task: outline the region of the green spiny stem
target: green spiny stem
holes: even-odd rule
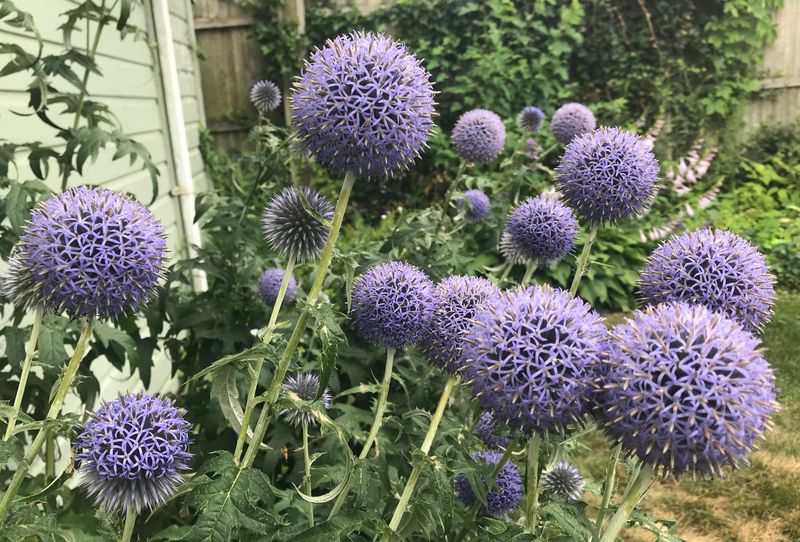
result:
[[[135,509],[132,509],[127,512],[121,542],[129,542],[132,540],[132,536],[137,516]]]
[[[257,361],[254,368],[243,415],[242,425],[238,437],[234,455],[235,461],[238,463],[244,450],[251,418],[256,402],[255,398],[260,374],[263,367],[264,359],[262,358]],[[271,340],[290,280],[291,280],[295,262],[295,258],[290,258],[286,266],[278,294],[272,309],[268,324],[263,338],[263,342],[268,345]]]
[[[522,280],[520,284],[524,287],[528,286],[534,273],[538,267],[538,261],[528,261],[526,271]]]
[[[448,403],[450,396],[455,385],[458,381],[458,377],[452,375],[448,380],[442,393],[420,450],[426,455],[429,453],[431,447],[440,423]],[[404,514],[424,465],[423,461],[418,459],[415,463],[400,499],[391,519],[389,526],[392,531],[396,531]],[[388,542],[392,536],[388,535],[384,535],[384,541]]]
[[[498,282],[500,284],[504,283],[507,279],[510,272],[513,267],[513,265],[510,261],[508,262],[507,262],[504,270]]]
[[[10,509],[13,501],[31,465],[43,447],[48,437],[51,428],[48,422],[56,419],[59,414],[66,395],[69,390],[83,358],[92,333],[92,321],[85,324],[75,349],[50,406],[45,421],[16,471],[0,503],[0,524],[2,524]]]
[[[586,240],[579,258],[578,261],[575,273],[570,289],[570,294],[574,296],[577,295],[577,291],[581,281],[582,277],[585,273],[591,248],[596,238],[598,229],[598,223],[593,223],[587,235]]]
[[[532,534],[535,532],[538,521],[538,513],[539,503],[538,499],[539,487],[539,451],[541,438],[538,434],[534,434],[529,441],[527,450],[526,489],[526,519],[525,532]]]
[[[629,481],[629,485],[626,491],[627,496],[623,500],[608,525],[599,542],[614,542],[618,539],[619,534],[626,524],[632,512],[652,484],[655,474],[655,472],[651,466],[644,465],[636,478]]]
[[[268,426],[271,413],[271,408],[278,399],[284,378],[310,318],[310,313],[308,309],[304,309],[300,315],[282,356],[279,362],[255,428],[252,440],[240,465],[241,470],[252,466]],[[318,266],[314,281],[306,299],[307,305],[315,305],[323,286],[325,278],[333,256],[334,247],[337,240],[348,202],[356,177],[351,173],[346,173],[340,192],[331,226],[330,232]]]
[[[467,166],[466,161],[462,160],[457,171],[456,175],[449,184],[445,197],[438,222],[436,237],[440,237],[444,229],[444,224],[450,201],[459,184],[460,179]],[[428,248],[430,248],[435,238],[433,238]]]
[[[44,309],[40,307],[34,311],[34,319],[30,337],[26,345],[26,351],[24,360],[22,364],[22,370],[13,405],[13,411],[10,415],[4,438],[7,442],[12,435],[16,423],[17,415],[21,408],[28,377],[29,375],[39,336],[41,331]]]
[[[391,381],[395,352],[395,348],[387,348],[387,354],[384,375],[373,421],[370,431],[358,459],[363,461],[367,458],[374,442],[375,442],[383,420],[383,416],[386,406]],[[349,492],[350,485],[349,481],[339,494],[329,515],[329,519],[336,515],[342,507]]]
[[[616,469],[621,451],[621,443],[615,446],[607,466],[605,474],[605,481],[603,487],[603,493],[601,503],[595,523],[595,532],[592,539],[596,542],[599,539],[606,513],[614,492],[616,480]]]
[[[304,466],[304,491],[307,495],[311,495],[312,488],[311,469],[311,464],[309,452],[308,435],[308,423],[304,420],[302,425],[302,429]],[[314,504],[309,502],[308,507],[309,524],[312,528],[315,524],[314,517]]]

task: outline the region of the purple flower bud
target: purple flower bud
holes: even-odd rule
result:
[[[561,106],[553,115],[551,122],[551,128],[556,140],[565,145],[569,144],[576,136],[593,131],[596,126],[596,121],[593,113],[585,106],[578,103],[568,103]]]
[[[281,105],[281,92],[278,86],[270,80],[262,80],[257,82],[250,88],[250,101],[262,115],[277,108]]]
[[[494,517],[502,517],[518,508],[522,499],[522,478],[516,465],[508,460],[501,469],[495,482],[497,487],[486,494],[487,505],[480,508],[479,513],[483,515],[490,515]],[[455,489],[458,497],[466,507],[472,507],[477,499],[474,490],[465,476],[461,474],[456,478]],[[495,451],[472,452],[471,457],[476,462],[492,466],[497,465],[501,460],[503,454]],[[482,478],[483,485],[488,485],[488,481]]]
[[[451,139],[454,147],[464,160],[477,164],[481,164],[492,160],[500,154],[504,146],[506,133],[504,125],[500,117],[492,111],[481,109],[475,109],[463,114],[458,120],[452,131]]]
[[[468,208],[465,213],[465,218],[470,221],[475,222],[481,221],[487,218],[490,213],[490,202],[485,193],[480,190],[472,189],[464,192],[464,198],[457,201],[456,206],[459,210],[463,208],[466,200],[469,204]]]
[[[265,303],[269,305],[274,305],[277,300],[281,285],[285,274],[285,270],[281,268],[272,268],[265,271],[260,278],[259,283],[259,291]],[[288,304],[292,302],[297,288],[297,284],[294,277],[290,277],[287,286],[282,304]]]
[[[327,241],[330,228],[324,221],[330,221],[334,214],[334,206],[315,190],[309,187],[304,187],[300,190],[287,188],[270,200],[263,213],[262,227],[265,238],[270,246],[286,258],[294,258],[297,263],[305,263],[319,258]]]
[[[520,127],[525,131],[532,133],[537,132],[541,127],[545,117],[545,115],[543,111],[537,107],[533,106],[525,106],[519,114],[517,120]]]
[[[542,474],[540,484],[541,490],[563,499],[576,501],[582,498],[584,490],[584,481],[577,467],[567,462],[562,461],[557,464],[550,470]]]
[[[578,230],[578,223],[570,209],[550,195],[543,194],[536,197],[528,198],[510,213],[504,231],[508,233],[508,242],[516,247],[514,253],[523,256],[526,261],[532,261],[544,265],[562,259],[572,251]]]
[[[320,385],[320,379],[319,375],[312,373],[301,373],[295,376],[288,376],[283,385],[284,392],[292,392],[296,394],[304,401],[312,401],[316,399]],[[298,409],[284,409],[280,414],[285,422],[295,427],[302,427],[304,424],[308,426],[314,426],[318,425],[317,418],[310,413],[306,411]],[[319,401],[326,410],[332,406],[332,397],[330,389],[326,388],[320,397]]]

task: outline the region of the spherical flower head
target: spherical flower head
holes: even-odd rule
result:
[[[507,220],[505,230],[508,234],[508,241],[517,247],[517,252],[528,261],[536,261],[542,266],[561,259],[572,251],[578,230],[578,223],[571,210],[558,200],[550,195],[543,194],[536,197],[529,198],[512,211]]]
[[[540,149],[537,140],[534,138],[528,138],[526,142],[524,153],[531,160],[537,160],[540,155]]]
[[[288,376],[283,385],[284,392],[292,392],[298,395],[301,400],[306,401],[313,401],[316,399],[320,385],[320,379],[319,375],[312,373],[301,373],[295,376]],[[301,427],[304,425],[313,427],[318,424],[317,418],[309,412],[299,409],[285,409],[280,413],[285,422],[295,427]],[[319,401],[326,410],[332,406],[332,397],[330,389],[326,388],[320,397]]]
[[[276,303],[282,282],[285,274],[285,270],[281,268],[272,268],[265,271],[260,278],[259,283],[259,291],[265,303],[272,306]],[[296,292],[297,286],[296,279],[293,276],[288,279],[285,295],[282,303],[291,303]]]
[[[522,478],[518,468],[512,461],[507,461],[500,470],[495,482],[496,488],[487,493],[486,498],[487,504],[478,510],[481,515],[489,515],[500,518],[514,511],[519,507],[522,499]],[[466,477],[461,473],[456,479],[455,488],[457,495],[464,505],[469,508],[473,506],[477,498],[473,489]],[[496,451],[481,451],[470,454],[472,459],[481,464],[494,466],[500,462],[503,454]],[[488,485],[487,481],[481,476],[484,485]]]
[[[465,204],[465,200],[469,204],[464,216],[468,221],[477,222],[484,220],[490,215],[490,200],[482,190],[472,189],[464,192],[464,198],[457,201],[456,205],[459,210],[463,208]]]
[[[320,257],[326,243],[330,228],[328,224],[320,220],[331,221],[334,214],[334,207],[326,198],[310,187],[304,187],[301,189],[287,188],[271,199],[264,210],[262,220],[262,229],[266,240],[270,247],[286,258],[294,258],[298,264],[316,260]]]
[[[250,101],[255,106],[259,113],[264,114],[279,107],[281,103],[281,92],[278,86],[270,80],[262,80],[254,83],[250,90]]]
[[[684,301],[688,303],[703,305],[713,311],[719,311],[738,321],[746,330],[755,333],[761,331],[770,318],[775,295],[773,287],[774,277],[770,274],[764,257],[755,246],[733,233],[722,230],[700,229],[675,237],[658,247],[649,258],[649,262],[640,279],[640,298],[645,304],[652,305],[670,301]]]
[[[638,311],[625,323],[613,328],[601,380],[602,390],[598,397],[598,410],[605,419],[606,429],[625,451],[644,463],[678,477],[682,474],[721,475],[720,468],[726,464],[736,466],[745,461],[757,440],[769,426],[769,418],[777,410],[774,374],[762,355],[759,340],[730,318],[701,306],[681,303],[664,304]]]
[[[457,374],[463,363],[462,348],[465,333],[472,323],[472,319],[482,305],[492,296],[499,294],[499,290],[489,281],[481,277],[467,276],[451,276],[438,283],[434,294],[435,300],[434,312],[429,326],[421,342],[421,347],[427,359],[433,364],[452,374]]]
[[[509,437],[502,434],[501,429],[491,412],[483,412],[478,421],[475,427],[476,433],[488,448],[493,449],[497,449],[506,448],[510,441]]]
[[[577,467],[567,462],[559,462],[550,470],[542,474],[540,484],[540,486],[543,492],[548,492],[557,497],[567,500],[580,500],[584,491],[584,481]]]
[[[510,234],[507,230],[504,230],[501,236],[499,244],[499,250],[502,256],[512,265],[520,265],[524,264],[528,261],[526,255],[517,244],[512,241]]]
[[[416,344],[427,330],[434,315],[435,303],[435,288],[427,275],[416,267],[407,263],[395,261],[375,266],[359,277],[354,283],[352,296],[351,317],[360,336],[376,345],[399,349]]]
[[[534,133],[540,129],[543,123],[545,116],[544,112],[536,106],[525,106],[519,114],[517,119],[519,127],[527,132]]]
[[[16,246],[8,260],[6,268],[0,276],[0,296],[4,299],[27,311],[47,307],[47,300],[41,290],[36,287],[36,281],[31,270],[18,258]]]
[[[584,105],[577,103],[568,103],[561,106],[553,115],[551,122],[551,127],[553,134],[557,141],[564,145],[569,144],[576,136],[590,132],[594,130],[596,126],[596,120],[594,114]]]
[[[16,257],[26,284],[34,282],[46,309],[56,313],[66,312],[71,318],[109,318],[115,320],[125,314],[134,312],[153,295],[163,274],[166,246],[163,228],[146,207],[122,195],[103,188],[78,187],[61,193],[39,204],[33,211],[25,232],[17,244]]]
[[[338,174],[352,173],[363,178],[382,179],[408,168],[419,154],[434,127],[434,91],[427,72],[416,57],[400,44],[382,34],[353,32],[328,41],[323,49],[314,51],[294,87],[292,95],[292,121],[306,147],[319,162]]]
[[[191,424],[184,419],[185,412],[174,407],[170,400],[144,393],[126,395],[104,404],[90,415],[90,419],[84,423],[74,443],[77,458],[80,462],[78,470],[79,482],[95,500],[95,504],[109,510],[127,512],[132,510],[138,513],[156,508],[172,497],[183,480],[182,472],[188,469]]]
[[[481,164],[492,160],[498,156],[502,150],[505,142],[506,131],[501,118],[494,112],[482,109],[475,109],[463,114],[456,123],[453,129],[451,138],[454,147],[464,160],[477,164]]]
[[[585,221],[595,223],[614,222],[639,216],[648,208],[655,195],[659,165],[649,146],[634,133],[614,128],[603,127],[592,132],[576,137],[566,148],[557,170],[558,186],[566,203]]]
[[[462,371],[484,410],[492,412],[499,423],[505,424],[514,432],[543,434],[551,431],[562,432],[572,422],[580,423],[592,399],[592,379],[598,365],[607,331],[602,319],[581,300],[563,291],[545,285],[516,291],[507,291],[491,298],[474,317],[474,323],[466,333],[464,349],[465,366]]]

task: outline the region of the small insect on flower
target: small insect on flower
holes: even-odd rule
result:
[[[559,498],[576,501],[581,499],[584,491],[584,481],[577,467],[567,462],[559,462],[550,470],[542,474],[540,484],[541,488],[543,492],[548,492]]]
[[[553,115],[551,122],[551,129],[557,141],[564,145],[569,144],[576,136],[593,131],[596,126],[596,122],[594,114],[584,105],[577,103],[568,103],[561,106]]]
[[[334,207],[326,198],[310,187],[304,187],[300,190],[288,187],[271,199],[264,210],[262,218],[262,229],[266,240],[270,247],[286,258],[294,258],[297,263],[304,263],[316,260],[320,257],[327,240],[330,228],[328,223],[334,216]]]
[[[15,247],[12,268],[17,274],[16,283],[12,282],[13,299],[22,303],[41,302],[48,311],[56,313],[66,312],[71,318],[108,318],[113,320],[136,311],[152,297],[163,274],[167,248],[163,227],[145,206],[113,191],[102,188],[77,187],[61,193],[39,204],[33,211],[26,230]],[[21,290],[32,285],[38,292],[32,297]]]
[[[84,423],[74,443],[77,458],[80,462],[78,469],[79,482],[95,500],[95,504],[108,510],[139,513],[159,507],[174,495],[183,480],[182,472],[189,470],[188,462],[191,458],[189,432],[191,424],[185,420],[185,412],[174,407],[170,400],[144,393],[125,395],[103,405],[90,415],[90,419]]]
[[[270,80],[261,80],[253,84],[250,90],[250,101],[259,112],[264,114],[278,108],[281,104],[281,92],[278,86]]]
[[[459,199],[456,203],[456,207],[460,210],[466,205],[468,205],[464,215],[465,219],[472,222],[477,222],[487,219],[490,213],[490,200],[482,190],[472,189],[464,192],[464,199]]]
[[[506,224],[507,242],[514,245],[513,253],[521,256],[527,261],[534,261],[543,266],[562,259],[572,251],[578,230],[578,223],[572,211],[557,199],[547,194],[543,194],[536,197],[528,198],[509,214]]]
[[[315,400],[319,391],[320,383],[320,379],[319,375],[312,373],[301,373],[295,376],[288,376],[283,385],[284,392],[292,392],[298,395],[301,400],[306,401],[311,401]],[[318,425],[317,419],[312,413],[299,409],[284,409],[280,414],[285,422],[295,427],[301,427],[304,425],[311,427]],[[319,400],[319,401],[326,410],[332,406],[332,396],[329,388],[325,388]]]
[[[285,274],[285,270],[281,268],[272,268],[265,271],[262,275],[259,281],[259,291],[265,303],[272,306],[276,303],[282,282]],[[292,302],[297,289],[297,284],[294,277],[289,277],[283,301],[282,303],[287,304]]]
[[[454,126],[451,136],[452,142],[454,147],[464,160],[477,164],[481,164],[492,160],[498,156],[502,150],[505,142],[506,130],[501,118],[494,112],[483,109],[476,109],[463,113]]]
[[[363,178],[384,179],[408,168],[418,156],[434,128],[434,93],[429,74],[414,55],[403,45],[382,34],[354,32],[328,41],[323,48],[314,51],[293,88],[292,98],[292,122],[308,151],[324,166],[339,174],[352,173]]]
[[[522,479],[518,468],[512,461],[507,461],[501,469],[495,481],[497,487],[486,494],[487,505],[478,509],[481,515],[489,515],[500,518],[516,510],[520,505],[522,498]],[[464,474],[459,474],[455,482],[455,489],[458,497],[467,508],[473,506],[477,499],[474,490]],[[495,466],[501,461],[503,454],[496,451],[480,451],[471,454],[471,458],[476,462],[484,465]],[[484,486],[488,485],[488,481],[481,475],[481,480]]]
[[[518,125],[525,131],[532,133],[537,132],[542,126],[545,116],[544,112],[536,106],[527,106],[522,109],[517,118]]]
[[[773,371],[765,359],[758,339],[724,314],[711,312],[706,307],[678,302],[649,307],[613,329],[602,369],[597,404],[611,438],[620,443],[623,451],[655,469],[661,468],[664,475],[721,476],[724,465],[737,466],[746,462],[756,442],[770,426],[770,417],[778,409]]]

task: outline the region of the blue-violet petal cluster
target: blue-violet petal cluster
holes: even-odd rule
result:
[[[593,131],[596,126],[596,122],[594,114],[584,105],[577,103],[568,103],[561,106],[553,115],[551,122],[551,129],[557,141],[564,145],[569,144],[576,136]]]
[[[545,117],[544,113],[540,108],[533,106],[525,106],[519,114],[517,120],[520,127],[527,132],[534,133],[538,131],[541,127]]]
[[[578,468],[570,463],[561,461],[550,470],[542,474],[540,482],[540,486],[543,492],[547,492],[559,498],[567,500],[580,500],[584,491],[584,480]]]
[[[538,262],[542,266],[563,258],[572,251],[578,230],[578,223],[571,210],[553,196],[543,194],[536,197],[529,198],[512,211],[507,220],[505,230],[508,234],[508,241],[516,247],[515,254],[521,255],[528,261]]]
[[[270,80],[261,80],[253,84],[250,90],[250,101],[259,112],[263,114],[276,109],[281,105],[281,92],[278,86]]]
[[[510,441],[509,437],[503,434],[502,426],[499,426],[492,413],[487,411],[482,413],[475,427],[475,431],[478,436],[489,449],[497,449],[506,448]]]
[[[381,179],[408,168],[419,154],[434,127],[434,91],[427,72],[416,57],[400,44],[382,34],[353,32],[328,41],[324,47],[313,52],[294,87],[292,97],[292,121],[305,146],[319,162],[338,174],[352,173],[362,178]]]
[[[319,391],[320,383],[320,376],[314,373],[300,373],[295,376],[291,375],[287,377],[282,389],[286,392],[292,392],[298,395],[301,400],[306,401],[311,401],[315,400]],[[318,423],[317,419],[312,413],[299,409],[284,409],[280,414],[285,422],[295,427],[310,426],[316,426]],[[330,390],[326,387],[319,399],[319,401],[326,410],[332,406],[332,396]]]
[[[522,498],[522,478],[518,468],[513,462],[507,461],[500,470],[495,482],[497,487],[486,494],[487,505],[480,508],[479,513],[483,515],[489,515],[500,518],[516,510],[520,505]],[[472,507],[477,499],[474,490],[465,476],[461,474],[456,478],[455,489],[458,497],[467,508]],[[501,461],[503,453],[495,451],[480,451],[470,454],[473,460],[485,466],[494,467]],[[488,485],[488,481],[481,475],[484,485]]]
[[[112,511],[141,513],[158,507],[174,495],[183,480],[182,472],[189,469],[188,463],[191,458],[189,432],[191,425],[185,418],[185,412],[175,407],[170,400],[144,393],[126,395],[104,404],[90,415],[90,419],[84,423],[74,443],[77,458],[80,463],[78,468],[79,482],[95,500],[96,505]]]
[[[472,189],[464,192],[464,198],[457,201],[456,206],[459,210],[463,208],[466,200],[468,206],[464,216],[469,221],[476,222],[484,220],[490,215],[490,200],[482,190]]]
[[[272,268],[265,271],[260,278],[258,287],[261,295],[265,303],[269,305],[274,305],[277,300],[282,282],[285,274],[285,270],[281,268]],[[297,286],[296,279],[293,276],[289,277],[286,289],[282,303],[285,304],[291,303],[296,292]]]
[[[262,218],[262,228],[267,244],[286,258],[294,258],[297,263],[304,263],[318,259],[324,248],[329,234],[329,225],[320,220],[320,217],[329,222],[334,216],[334,207],[326,198],[310,187],[303,187],[302,189],[288,188],[272,198],[264,210]]]
[[[482,109],[475,109],[461,115],[453,129],[451,137],[453,146],[462,158],[468,162],[480,164],[490,161],[497,157],[503,149],[506,133],[502,119],[494,112]]]

